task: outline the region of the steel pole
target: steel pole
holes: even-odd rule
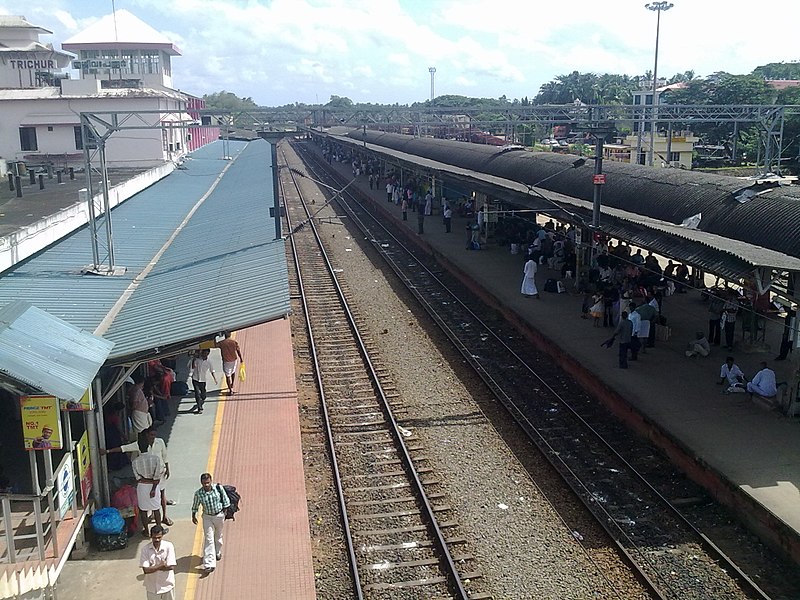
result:
[[[650,145],[648,162],[648,166],[653,166],[654,150],[654,136],[655,120],[654,122],[656,108],[658,104],[656,89],[657,87],[657,75],[658,53],[659,41],[660,19],[661,7],[656,10],[657,14],[657,22],[655,48],[655,54],[653,76],[653,81],[652,92],[653,96],[652,103],[652,111],[653,117],[650,122]]]
[[[595,231],[600,227],[600,212],[602,196],[602,183],[599,183],[599,178],[595,177],[593,189],[593,204],[592,227]],[[597,176],[602,175],[603,150],[605,137],[604,135],[595,135],[595,167],[594,174]]]

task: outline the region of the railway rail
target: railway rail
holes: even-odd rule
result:
[[[614,541],[655,597],[667,600],[768,598],[767,594],[672,505],[641,472],[614,447],[630,436],[613,418],[563,384],[568,378],[527,344],[520,334],[504,323],[477,316],[478,307],[471,308],[437,273],[441,270],[431,258],[407,245],[385,225],[380,213],[371,200],[363,202],[356,191],[347,190],[349,183],[328,169],[315,153],[295,144],[315,179],[329,181],[330,189],[345,189],[334,196],[342,210],[373,244],[392,269],[546,457]]]
[[[434,491],[436,476],[424,467],[425,458],[406,431],[399,426],[394,414],[399,402],[385,371],[371,356],[368,341],[360,334],[358,319],[348,304],[315,226],[310,205],[292,170],[281,169],[280,185],[283,197],[294,200],[286,212],[294,267],[293,294],[302,300],[321,403],[353,583],[354,597],[382,599],[430,597],[478,600],[491,597],[478,591],[467,592],[468,585],[474,586],[481,573],[469,570],[473,557],[451,551],[462,542],[456,535],[457,524],[447,519],[451,510]],[[292,214],[303,210],[298,223],[292,224]]]

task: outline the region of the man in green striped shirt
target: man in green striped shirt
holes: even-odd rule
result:
[[[224,489],[221,485],[213,483],[212,476],[208,473],[203,473],[200,478],[202,487],[195,492],[192,507],[192,521],[195,525],[198,523],[197,516],[198,509],[202,504],[203,510],[202,518],[204,534],[203,567],[207,574],[213,572],[216,566],[216,562],[222,559],[223,529],[225,517],[224,509],[230,506],[230,501]]]

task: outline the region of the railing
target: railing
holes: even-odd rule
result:
[[[55,534],[57,525],[53,488],[49,486],[39,495],[13,494],[0,494],[0,504],[2,508],[2,531],[5,548],[0,550],[0,563],[15,563],[31,559],[45,560],[48,543],[52,545],[53,556],[58,556],[58,542]]]

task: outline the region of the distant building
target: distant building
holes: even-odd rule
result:
[[[110,167],[148,167],[179,159],[188,151],[218,138],[218,129],[209,126],[203,127],[197,111],[204,107],[203,100],[172,89],[172,57],[181,55],[179,49],[164,36],[125,10],[117,10],[62,44],[62,49],[76,55],[60,52],[39,41],[39,35],[53,33],[31,24],[22,16],[0,17],[0,162],[12,163],[22,161],[31,166],[53,165],[57,168],[82,165],[84,161],[83,142],[79,116],[81,112],[101,113],[151,111],[135,120],[143,129],[126,130],[124,135],[113,134],[106,140],[106,157]],[[80,74],[78,79],[71,79],[60,71],[69,65]],[[185,122],[196,118],[198,125],[187,129]]]

